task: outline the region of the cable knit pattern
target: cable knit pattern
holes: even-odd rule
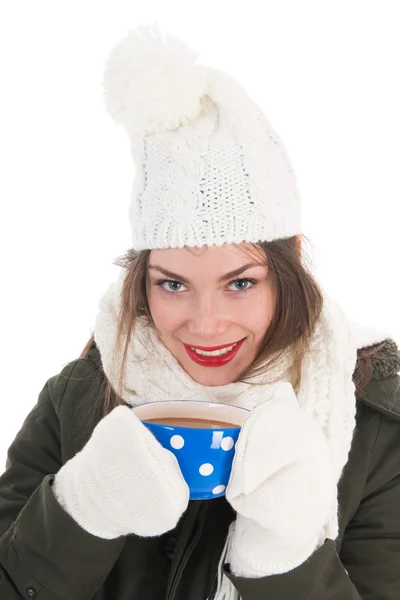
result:
[[[327,538],[336,539],[338,531],[338,517],[337,484],[348,458],[354,429],[356,404],[352,378],[357,358],[357,349],[377,343],[389,337],[388,333],[362,327],[349,321],[341,308],[324,293],[323,309],[314,331],[309,352],[303,359],[301,383],[296,395],[300,408],[314,418],[326,437],[332,464],[335,494],[332,494],[330,515],[318,538],[319,545]],[[239,382],[221,386],[204,386],[194,381],[184,370],[158,337],[154,330],[139,318],[129,347],[122,396],[129,405],[152,401],[193,399],[233,404],[250,410],[272,398],[277,386],[288,380],[285,375],[290,362],[288,352],[273,370],[253,378],[253,382],[261,385]],[[116,337],[117,319],[121,304],[121,291],[126,271],[121,270],[120,274],[100,300],[100,309],[96,318],[94,333],[96,343],[100,350],[104,371],[116,390],[117,382],[115,376],[121,356],[117,358],[117,369],[111,372],[111,360]],[[235,598],[228,579],[221,577],[220,587],[229,589],[216,597],[217,600]],[[228,543],[220,562],[225,559]],[[274,381],[278,376],[279,382]]]
[[[136,249],[211,245],[227,243],[253,242],[291,236],[300,233],[300,205],[295,185],[284,150],[272,136],[277,135],[267,128],[267,124],[246,107],[246,127],[237,125],[237,115],[219,109],[210,97],[206,96],[201,101],[202,112],[197,119],[173,132],[163,132],[142,138],[143,149],[138,142],[132,145],[132,155],[136,164],[143,172],[132,190],[130,216],[133,240],[132,247]],[[219,102],[228,102],[227,94],[236,92],[228,88],[219,90]],[[250,142],[245,136],[253,134]]]
[[[129,213],[133,249],[182,247],[186,246],[221,245],[225,243],[255,242],[293,236],[301,233],[300,197],[295,176],[282,141],[258,106],[232,77],[216,69],[195,64],[196,54],[173,35],[163,38],[157,26],[131,31],[110,53],[104,75],[104,89],[107,110],[115,122],[123,126],[129,137],[135,170]]]

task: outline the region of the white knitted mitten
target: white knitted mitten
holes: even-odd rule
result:
[[[226,559],[235,575],[246,577],[259,577],[288,572],[303,563],[318,547],[320,537],[332,506],[332,500],[335,490],[327,441],[325,435],[312,417],[300,409],[293,388],[288,382],[280,386],[270,400],[255,408],[244,424],[238,440],[230,481],[227,487],[226,498],[237,512],[237,518]]]
[[[53,484],[54,494],[61,505],[83,529],[98,537],[109,539],[131,534],[147,537],[158,536],[174,528],[187,507],[189,499],[189,490],[180,470],[176,457],[168,450],[163,448],[151,433],[127,406],[118,406],[98,423],[85,447],[63,466],[57,474]]]

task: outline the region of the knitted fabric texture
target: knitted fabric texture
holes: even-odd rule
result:
[[[313,416],[326,437],[329,446],[335,491],[332,497],[330,514],[319,538],[320,545],[327,538],[336,539],[338,532],[338,512],[337,485],[347,461],[354,430],[356,405],[354,384],[352,378],[357,358],[357,349],[377,343],[391,336],[351,323],[338,305],[324,293],[323,309],[314,330],[309,353],[303,358],[301,384],[295,391],[300,408]],[[289,379],[286,375],[290,362],[289,354],[285,354],[280,364],[266,373],[253,378],[252,383],[237,382],[221,386],[204,386],[194,381],[184,370],[158,337],[155,331],[139,318],[129,346],[121,396],[129,405],[136,405],[144,402],[170,400],[203,400],[232,404],[251,410],[271,398],[276,387]],[[100,351],[104,371],[116,391],[119,389],[116,375],[119,371],[121,356],[117,355],[114,367],[112,361],[121,304],[121,290],[126,273],[122,270],[117,280],[111,284],[101,299],[94,330],[95,341]],[[219,585],[228,588],[226,595],[218,595],[216,600],[234,598],[229,580],[222,576]]]
[[[181,41],[171,36],[163,37],[155,25],[131,31],[110,53],[104,75],[104,87],[106,107],[113,120],[124,127],[130,139],[135,171],[129,214],[133,249],[164,248],[265,241],[301,234],[300,199],[295,176],[282,141],[267,120],[260,108],[250,99],[241,85],[228,75],[216,69],[195,65],[196,55]]]
[[[162,447],[150,432],[127,406],[118,406],[99,422],[84,448],[63,465],[55,477],[53,488],[54,495],[65,510],[84,530],[98,537],[109,539],[131,534],[148,537],[158,536],[174,528],[177,524],[189,501],[189,491],[175,456]]]

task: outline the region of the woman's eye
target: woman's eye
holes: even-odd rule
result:
[[[255,280],[246,278],[244,279],[239,279],[232,282],[231,283],[230,285],[234,285],[239,284],[239,288],[233,291],[238,291],[238,292],[242,291],[246,291],[249,289],[250,289],[247,284],[252,283],[250,284],[255,284],[256,282]],[[243,284],[246,284],[245,288],[244,286],[243,288]]]
[[[164,291],[176,293],[176,292],[180,291],[180,288],[175,287],[167,288],[163,287],[166,285],[176,286],[180,286],[185,285],[177,281],[168,280],[164,280],[164,281],[157,282],[156,285],[159,285]]]
[[[184,288],[184,284],[178,281],[170,280],[160,280],[155,282],[155,285],[160,287],[164,291],[170,294],[176,294],[182,291],[182,285]],[[228,286],[235,286],[237,289],[230,290],[238,293],[242,293],[246,292],[257,283],[256,280],[248,278],[233,280]],[[248,286],[249,283],[253,285]]]

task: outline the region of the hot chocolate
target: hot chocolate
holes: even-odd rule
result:
[[[144,419],[145,421],[156,424],[194,428],[215,429],[237,428],[238,425],[228,422],[216,420],[195,418],[185,417],[166,417],[162,418],[156,418]]]

